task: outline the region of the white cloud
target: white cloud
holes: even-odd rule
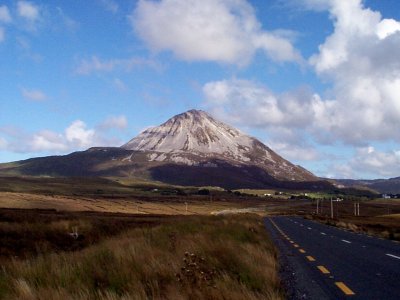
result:
[[[378,23],[376,32],[378,36],[380,39],[384,39],[389,36],[397,32],[398,31],[400,31],[400,22],[395,21],[397,20],[389,19],[384,19],[379,23]]]
[[[23,88],[22,88],[21,92],[23,97],[29,100],[36,101],[43,101],[47,99],[48,98],[46,94],[43,92],[42,91],[33,89],[31,90]]]
[[[19,16],[24,18],[31,22],[37,21],[40,17],[40,12],[39,7],[32,3],[33,2],[25,1],[18,1],[17,6],[17,12]]]
[[[350,0],[346,1],[333,0],[324,2],[328,5],[334,24],[334,31],[319,48],[319,52],[310,58],[310,62],[319,76],[331,82],[332,87],[329,92],[330,98],[325,98],[306,90],[297,90],[278,95],[271,92],[267,87],[246,80],[226,80],[207,83],[203,88],[207,106],[211,109],[239,124],[267,128],[280,127],[294,129],[301,129],[312,135],[318,142],[328,143],[342,142],[346,144],[361,146],[374,141],[400,141],[400,103],[399,99],[400,81],[400,57],[397,52],[400,47],[400,23],[394,20],[382,19],[380,13],[364,8],[360,0]]]
[[[214,61],[242,65],[248,64],[257,50],[263,51],[272,59],[278,61],[302,61],[301,56],[288,39],[282,37],[275,33],[262,30],[260,22],[256,18],[253,7],[244,0],[206,0],[202,1],[192,0],[168,0],[154,1],[140,0],[130,19],[132,26],[137,33],[153,51],[171,50],[177,58],[189,61]]]
[[[12,18],[9,11],[8,7],[5,5],[1,5],[0,8],[0,23],[4,23],[6,24],[12,22]],[[4,41],[6,36],[6,32],[4,28],[0,26],[0,43]]]
[[[206,99],[205,105],[216,114],[225,119],[229,119],[231,122],[244,125],[264,128],[279,127],[298,128],[303,129],[311,125],[314,118],[314,102],[318,104],[321,100],[306,89],[301,89],[288,93],[277,95],[270,91],[266,87],[251,81],[245,80],[233,79],[206,83],[202,89]]]
[[[369,177],[367,178],[388,177],[397,177],[400,173],[400,151],[377,151],[374,147],[369,146],[357,148],[354,156],[345,164],[334,165],[332,169],[335,173],[333,176],[337,178],[362,178]]]
[[[92,73],[99,72],[110,72],[116,70],[121,70],[126,72],[130,72],[134,67],[148,66],[156,69],[159,67],[157,63],[151,60],[135,57],[124,59],[115,59],[103,60],[94,55],[89,59],[84,59],[80,61],[78,65],[75,69],[75,73],[81,75],[88,75]]]
[[[4,23],[8,23],[12,22],[12,18],[8,8],[6,5],[2,5],[1,7],[0,5],[0,22]]]
[[[121,129],[126,129],[128,125],[128,122],[126,116],[122,115],[118,116],[111,116],[106,119],[98,126],[101,130],[116,129],[123,130]]]
[[[320,76],[331,81],[333,85],[332,93],[334,100],[328,104],[321,105],[317,121],[323,128],[342,140],[351,144],[363,143],[373,140],[393,140],[400,141],[400,133],[398,129],[400,124],[400,102],[397,97],[400,89],[400,57],[397,52],[400,47],[400,22],[390,19],[383,19],[380,13],[364,7],[361,0],[353,0],[343,1],[333,0],[328,2],[330,6],[330,13],[334,22],[334,31],[319,48],[319,52],[311,57],[310,62]]]
[[[18,28],[30,32],[37,32],[39,26],[43,24],[44,19],[42,18],[43,12],[41,7],[32,2],[28,1],[18,1],[16,8],[17,17],[17,22]]]
[[[78,120],[72,123],[65,131],[65,137],[68,142],[75,146],[80,148],[92,146],[94,141],[95,135],[95,131],[92,129],[87,129],[87,128],[86,124],[82,121]]]
[[[57,132],[47,129],[32,133],[28,133],[19,128],[11,127],[0,127],[0,132],[4,137],[0,137],[0,150],[22,153],[35,153],[58,154],[67,153],[72,151],[83,150],[91,147],[100,146],[117,146],[123,143],[115,137],[115,133],[110,137],[109,129],[124,129],[127,125],[127,119],[123,116],[111,116],[103,121],[98,125],[93,128],[89,128],[83,120],[75,120],[62,131]]]
[[[64,151],[68,149],[68,147],[64,142],[63,136],[60,134],[58,134],[48,130],[43,130],[33,135],[30,141],[29,142],[29,149],[33,152],[49,151],[53,151],[57,152]]]
[[[297,162],[302,161],[313,161],[320,160],[321,156],[318,151],[314,148],[304,143],[295,144],[291,143],[281,142],[269,141],[268,144],[269,147],[281,155],[286,159]]]

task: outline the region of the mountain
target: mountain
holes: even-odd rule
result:
[[[121,147],[103,147],[91,148],[85,151],[75,152],[68,155],[36,158],[5,164],[0,164],[0,175],[68,176],[108,176],[139,177],[174,184],[201,186],[210,185],[228,188],[259,188],[280,187],[285,188],[324,189],[332,187],[330,183],[321,180],[308,171],[287,161],[258,140],[245,134],[234,128],[215,119],[206,112],[198,110],[191,110],[175,116],[159,126],[147,129]]]
[[[171,118],[160,126],[148,129],[141,133],[126,144],[122,146],[123,149],[137,151],[151,151],[150,160],[186,164],[184,165],[195,166],[213,159],[219,159],[237,165],[243,164],[260,166],[276,179],[287,180],[316,180],[316,177],[304,169],[294,165],[278,155],[258,140],[242,133],[238,130],[213,118],[207,112],[196,110],[191,110]]]
[[[383,179],[363,180],[341,179],[335,179],[336,182],[346,187],[362,187],[371,189],[383,194],[383,193],[390,194],[400,194],[400,176],[395,178]]]

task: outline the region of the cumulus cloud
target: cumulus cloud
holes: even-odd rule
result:
[[[228,116],[234,121],[247,125],[269,128],[279,126],[296,130],[300,129],[305,130],[319,142],[325,143],[340,142],[351,145],[361,146],[376,141],[400,141],[400,103],[398,93],[400,89],[400,57],[397,52],[400,47],[400,22],[390,19],[383,19],[380,13],[364,7],[360,0],[339,1],[335,0],[323,1],[329,10],[334,23],[334,31],[319,47],[319,51],[308,60],[319,76],[330,82],[332,87],[327,98],[306,90],[295,90],[277,96],[265,87],[250,81],[238,80],[226,80],[207,83],[203,88],[207,104],[211,109]]]
[[[80,148],[87,147],[88,147],[93,144],[95,133],[96,132],[92,129],[87,129],[87,128],[86,124],[82,121],[78,120],[72,123],[65,131],[65,136],[67,141],[73,145],[75,145]]]
[[[286,158],[295,161],[314,161],[324,159],[328,154],[322,155],[317,149],[312,141],[322,143],[346,142],[346,139],[339,139],[344,136],[332,130],[335,125],[339,130],[345,121],[328,114],[336,110],[339,100],[324,100],[306,88],[276,95],[263,85],[247,80],[232,79],[206,83],[203,87],[203,91],[205,98],[205,105],[212,113],[228,122],[249,127],[265,129],[268,133],[269,137],[266,144]],[[330,171],[325,174],[331,177],[359,178],[363,176],[374,177],[370,174],[383,177],[397,176],[400,172],[400,151],[394,151],[380,152],[371,147],[357,147],[356,153],[345,165],[342,158],[334,158],[335,164],[330,166]],[[359,127],[347,127],[349,137],[359,133]],[[393,128],[388,134],[391,139],[400,133]],[[363,134],[355,141],[364,140],[367,146],[370,142]],[[369,115],[372,119],[375,115]],[[382,126],[382,123],[375,126]]]
[[[310,161],[320,159],[321,157],[316,148],[310,144],[305,137],[305,132],[313,130],[313,123],[316,117],[316,109],[322,102],[318,95],[314,95],[308,88],[301,88],[291,92],[280,94],[275,94],[266,87],[262,85],[248,80],[233,79],[206,83],[203,87],[203,91],[205,98],[205,106],[214,114],[230,123],[257,128],[265,129],[268,133],[268,138],[267,145],[287,159],[295,161]]]
[[[321,111],[321,123],[325,129],[332,131],[336,136],[349,143],[361,143],[366,140],[400,140],[400,134],[398,130],[400,123],[400,103],[397,92],[400,88],[400,57],[397,52],[400,47],[400,22],[390,19],[383,19],[380,13],[364,7],[361,0],[337,1],[329,1],[331,15],[334,20],[334,31],[319,48],[319,52],[310,58],[310,62],[320,76],[332,82],[334,99],[330,106]]]
[[[68,149],[68,147],[65,143],[62,135],[48,130],[44,130],[34,134],[29,141],[29,149],[33,152],[52,151],[59,152],[64,151]]]
[[[12,18],[9,10],[7,6],[6,5],[2,5],[1,7],[0,5],[0,23],[8,23],[12,22]]]
[[[129,72],[136,67],[146,66],[154,68],[158,68],[159,67],[157,63],[151,60],[135,57],[124,59],[112,59],[104,60],[94,55],[89,59],[84,59],[80,61],[75,69],[75,73],[79,75],[87,75],[98,72],[111,72],[117,70],[121,70],[127,72]]]
[[[202,1],[190,0],[166,0],[156,1],[140,0],[130,19],[132,26],[137,33],[153,51],[162,51],[167,50],[172,51],[177,58],[189,61],[213,61],[241,65],[245,65],[250,62],[256,51],[263,51],[272,59],[278,61],[302,61],[301,56],[288,39],[272,32],[262,30],[260,22],[256,18],[253,7],[244,0],[206,0]]]
[[[295,144],[297,143],[277,142],[272,140],[268,142],[268,146],[275,151],[290,161],[315,161],[321,159],[321,154],[313,147],[305,143],[301,143]]]
[[[330,177],[351,178],[365,178],[366,176],[370,178],[383,177],[397,177],[400,173],[400,150],[384,151],[380,151],[371,146],[357,148],[353,157],[345,164],[339,164],[331,167],[333,172]]]
[[[316,106],[322,101],[317,95],[313,95],[308,89],[300,89],[279,95],[275,94],[266,87],[260,84],[247,80],[233,79],[210,82],[203,86],[203,92],[205,96],[205,105],[217,115],[234,123],[250,126],[264,128],[278,127],[303,129],[311,125],[315,117],[314,105]]]
[[[47,99],[48,98],[46,94],[43,92],[39,90],[33,89],[28,89],[22,88],[21,92],[23,97],[29,100],[36,101],[43,101]]]
[[[48,153],[57,154],[86,149],[90,147],[99,146],[116,146],[122,144],[120,140],[114,136],[111,137],[107,134],[110,129],[124,130],[127,126],[127,120],[125,116],[111,116],[92,128],[88,128],[87,124],[81,120],[75,120],[61,132],[57,132],[50,130],[42,130],[32,133],[28,133],[18,128],[10,127],[0,127],[0,132],[4,137],[0,136],[0,150],[11,151],[21,153]]]

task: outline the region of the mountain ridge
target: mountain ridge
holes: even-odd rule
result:
[[[161,153],[160,155],[154,154],[149,159],[161,161],[168,161],[176,163],[181,163],[189,165],[197,165],[201,160],[214,159],[220,159],[228,161],[235,164],[255,164],[262,167],[266,170],[274,177],[278,179],[295,180],[316,180],[317,178],[311,173],[303,168],[297,166],[284,159],[257,139],[245,134],[233,127],[215,119],[210,115],[203,111],[193,109],[177,115],[171,118],[159,126],[154,127],[147,129],[121,147],[126,150],[143,151],[152,151]],[[195,160],[192,156],[196,156]]]
[[[295,165],[280,156],[258,140],[241,132],[235,128],[217,120],[204,111],[190,110],[171,118],[159,126],[147,129],[120,147],[96,147],[83,151],[74,152],[67,155],[36,158],[5,164],[0,164],[0,175],[61,176],[100,176],[135,177],[182,185],[202,186],[207,185],[219,186],[227,188],[269,188],[274,187],[299,188],[303,186],[313,189],[332,188],[331,184],[320,179],[305,169]]]

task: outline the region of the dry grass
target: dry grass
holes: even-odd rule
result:
[[[382,216],[383,217],[389,218],[398,219],[400,218],[400,214],[391,214]]]
[[[120,199],[97,199],[81,196],[47,195],[26,193],[0,192],[0,208],[38,209],[55,209],[65,211],[88,211],[137,214],[164,214],[168,215],[203,214],[209,214],[213,212],[230,208],[242,208],[249,205],[245,203],[235,202],[226,202],[216,201],[212,202],[203,199],[199,200],[185,199],[183,198],[179,201],[174,202],[170,201],[157,201],[157,199],[141,200],[135,197]],[[186,201],[188,204],[188,211],[186,212]]]
[[[131,229],[115,237],[105,239],[99,243],[79,251],[54,253],[46,253],[27,260],[10,259],[4,263],[0,272],[0,298],[5,299],[191,299],[283,299],[277,272],[277,262],[275,249],[265,232],[261,219],[256,216],[242,215],[238,216],[191,217],[177,219],[176,222],[163,224],[153,227]],[[64,226],[61,222],[58,226]]]
[[[345,216],[338,219],[332,219],[313,216],[309,218],[311,218],[329,225],[340,227],[354,232],[366,234],[376,236],[387,239],[396,240],[400,241],[400,226],[399,219],[392,215],[389,216],[377,216],[359,217]]]
[[[9,209],[0,209],[0,265],[2,260],[10,257],[27,258],[35,256],[39,254],[63,251],[74,251],[79,250],[131,228],[156,226],[160,224],[174,221],[177,217],[145,215],[110,214],[87,212],[58,212],[54,210],[31,210]]]

